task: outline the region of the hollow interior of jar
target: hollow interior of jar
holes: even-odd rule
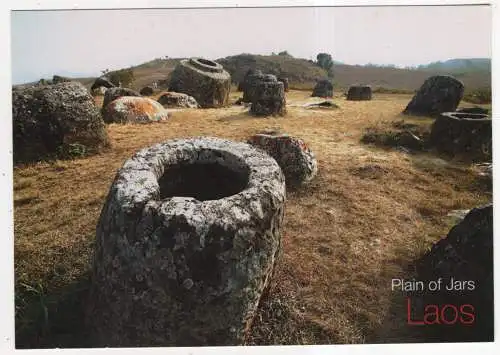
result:
[[[245,189],[248,186],[250,170],[246,164],[232,155],[225,152],[208,150],[204,150],[202,154],[198,154],[199,158],[194,161],[186,162],[182,162],[166,167],[162,175],[158,180],[160,191],[160,198],[163,199],[173,197],[191,197],[201,201],[214,200],[220,199],[237,194]]]

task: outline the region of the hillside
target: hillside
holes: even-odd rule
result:
[[[450,60],[434,62],[426,65],[421,65],[416,68],[422,70],[445,70],[454,72],[475,71],[491,71],[491,59],[487,58],[470,58],[468,59],[450,59]]]
[[[235,56],[231,56],[217,60],[231,75],[235,83],[241,81],[248,69],[259,69],[266,73],[287,77],[291,83],[298,84],[314,83],[318,79],[326,77],[327,75],[326,71],[313,63],[314,62],[304,59],[296,58],[286,55],[275,55],[267,56],[261,55],[242,54]]]
[[[398,90],[413,91],[419,88],[430,75],[444,74],[453,75],[464,83],[467,91],[491,86],[491,72],[490,67],[482,65],[482,60],[467,60],[457,59],[444,62],[432,63],[420,69],[405,69],[390,67],[351,65],[336,63],[334,67],[334,83],[337,88],[345,88],[357,83]],[[318,66],[311,60],[297,58],[287,55],[266,55],[241,54],[224,58],[215,59],[231,74],[234,85],[241,81],[248,69],[259,69],[264,72],[288,77],[292,88],[301,89],[311,89],[317,79],[326,77],[326,71]],[[158,58],[151,61],[133,67],[135,79],[130,86],[137,90],[154,82],[160,82],[159,88],[168,89],[168,77],[182,58],[174,58],[162,59]],[[78,80],[89,88],[92,84],[94,78],[79,78]],[[467,63],[473,63],[467,67]]]
[[[417,90],[429,75],[446,74],[453,75],[463,82],[468,90],[491,86],[491,73],[490,69],[476,70],[464,70],[460,72],[446,68],[406,69],[383,67],[377,67],[341,64],[336,63],[334,69],[334,82],[336,87],[345,88],[353,84],[361,83],[379,87],[402,90]],[[273,55],[267,56],[263,55],[241,54],[224,58],[216,59],[231,75],[235,84],[242,80],[248,69],[259,69],[264,72],[288,77],[292,88],[311,88],[317,79],[326,77],[326,71],[316,65],[312,61],[284,55]],[[132,86],[138,89],[156,80],[168,78],[169,73],[173,70],[180,59],[157,59],[134,68],[136,79]]]
[[[270,56],[246,54],[239,55],[216,59],[231,75],[233,83],[236,84],[243,78],[248,69],[260,69],[266,73],[287,76],[292,84],[313,85],[316,79],[326,77],[326,73],[324,70],[308,60],[295,58],[288,56]],[[175,59],[156,59],[146,63],[133,67],[135,79],[132,85],[133,88],[137,90],[156,81],[165,80],[174,69],[181,59],[180,57]]]
[[[380,87],[404,90],[417,90],[429,76],[441,74],[452,75],[464,83],[466,90],[472,90],[491,86],[491,75],[490,71],[475,71],[459,73],[455,73],[449,70],[417,70],[382,67],[371,67],[344,65],[336,65],[334,70],[335,76],[335,80],[339,86],[344,87],[357,83],[369,84],[375,87]]]

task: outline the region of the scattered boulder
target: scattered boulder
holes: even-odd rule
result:
[[[132,96],[122,96],[107,105],[103,112],[103,118],[105,123],[146,123],[164,121],[168,119],[168,113],[160,103],[149,98]]]
[[[162,105],[167,108],[198,108],[199,106],[195,99],[193,97],[186,94],[173,92],[166,92],[161,94],[157,101]]]
[[[14,157],[15,163],[37,161],[54,157],[61,158],[86,155],[96,153],[109,146],[109,140],[104,123],[92,97],[84,86],[77,82],[63,82],[55,85],[17,88],[12,91],[13,135]]]
[[[493,317],[494,312],[493,301],[493,204],[473,209],[456,225],[449,232],[447,236],[434,244],[430,250],[417,261],[416,268],[418,279],[425,282],[435,280],[442,279],[442,287],[440,291],[430,292],[424,292],[420,296],[421,312],[423,312],[423,305],[436,304],[471,305],[472,309],[466,310],[473,313],[476,319],[472,321],[469,315],[467,325],[460,324],[440,329],[439,334],[439,341],[492,341],[494,324]],[[465,288],[462,281],[466,282]]]
[[[450,76],[445,76],[439,75],[437,76],[433,76],[427,79],[414,96],[403,112],[403,114],[421,116],[431,116],[433,117],[442,113],[455,111],[459,104],[464,92],[464,86],[462,82]]]
[[[131,89],[119,87],[114,87],[106,90],[103,101],[102,107],[102,111],[103,113],[109,103],[115,100],[120,97],[125,96],[129,96],[142,97],[142,95],[136,91]]]
[[[139,93],[143,96],[149,96],[153,95],[154,91],[153,87],[147,86],[143,88],[142,88]]]
[[[287,92],[289,91],[289,81],[287,77],[278,77],[278,79],[276,79],[284,84],[284,91]]]
[[[264,76],[262,81],[257,82],[253,89],[250,113],[257,116],[279,115],[282,116],[286,114],[286,101],[283,83],[278,81],[274,78]]]
[[[316,159],[314,154],[307,146],[302,139],[294,137],[278,132],[267,131],[267,132],[256,134],[249,139],[248,143],[266,151],[269,155],[275,159],[283,171],[285,177],[286,183],[288,187],[296,187],[308,183],[316,176],[318,168]]]
[[[333,97],[333,85],[329,79],[321,79],[323,80],[319,80],[313,90],[312,97]]]
[[[209,346],[242,345],[247,337],[262,294],[268,288],[281,248],[281,239],[285,202],[285,182],[281,169],[271,157],[247,144],[208,137],[172,140],[141,150],[125,163],[118,172],[112,185],[98,222],[91,288],[86,320],[96,346],[128,347],[145,346]]]
[[[362,85],[358,85],[354,86],[351,86],[348,90],[347,96],[346,99],[349,100],[353,101],[370,100],[372,99],[372,88],[369,86],[365,85],[361,86]]]
[[[101,87],[110,88],[116,87],[115,86],[108,78],[104,77],[100,77],[96,79],[91,87],[91,88],[92,93],[93,91]]]
[[[231,85],[231,75],[219,64],[210,60],[199,58],[183,59],[171,74],[169,86],[169,91],[184,93],[195,98],[199,105],[203,108],[212,108],[224,106],[228,104],[229,96]]]
[[[474,159],[483,160],[490,160],[492,157],[492,120],[488,115],[456,112],[446,112],[437,117],[432,126],[429,141],[431,145],[441,152],[453,155],[466,153]]]

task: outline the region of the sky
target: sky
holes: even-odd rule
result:
[[[335,7],[182,9],[13,11],[11,17],[12,81],[16,84],[51,77],[55,74],[73,76],[97,76],[105,69],[113,70],[140,64],[159,57],[201,57],[212,59],[243,53],[270,54],[286,50],[295,57],[314,59],[319,52],[331,53],[333,59],[348,64],[394,64],[398,66],[411,66],[455,58],[476,58],[491,57],[491,8],[487,6],[413,6],[409,7]]]

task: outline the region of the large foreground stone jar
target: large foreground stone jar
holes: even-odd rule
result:
[[[284,214],[285,184],[283,173],[273,158],[247,144],[207,137],[170,141],[142,150],[126,162],[115,177],[98,223],[92,285],[87,313],[88,326],[93,334],[95,346],[174,346],[235,345],[244,343],[261,296],[269,283],[280,248],[280,231]]]
[[[226,106],[229,101],[229,96],[231,85],[231,77],[229,73],[223,69],[222,65],[213,61],[201,58],[183,59],[172,73],[169,86],[169,91],[177,92],[186,94],[195,98],[199,105],[203,108],[214,108]]]

